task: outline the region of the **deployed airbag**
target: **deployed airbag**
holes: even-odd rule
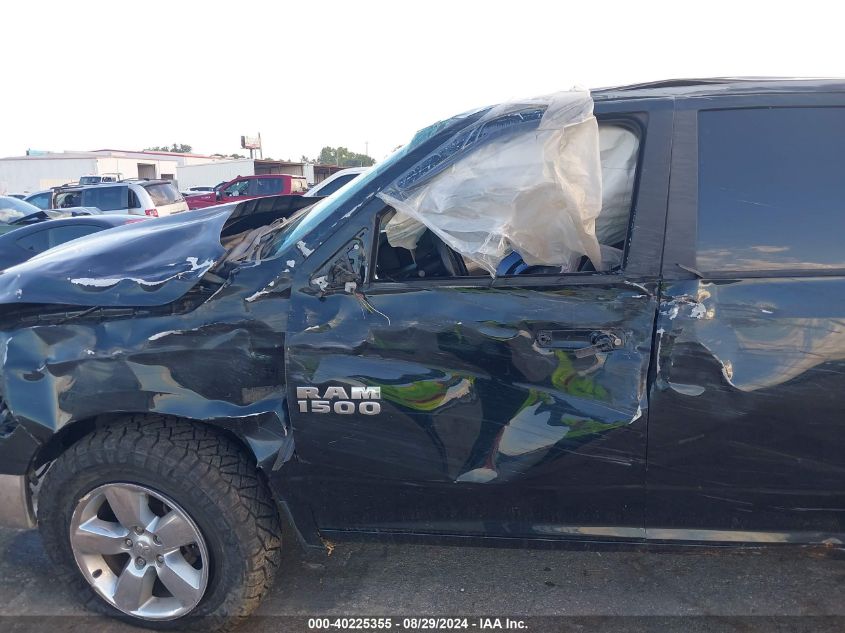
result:
[[[617,125],[599,125],[602,183],[602,209],[596,220],[596,236],[601,245],[615,245],[625,240],[630,216],[639,145],[639,140],[636,134],[627,128]]]
[[[385,188],[379,197],[398,211],[385,228],[392,246],[415,244],[424,225],[456,251],[494,274],[501,259],[516,250],[528,265],[560,266],[567,269],[584,254],[601,270],[602,258],[594,226],[602,206],[602,183],[598,126],[592,112],[594,103],[588,91],[568,91],[536,99],[507,103],[494,107],[477,122],[461,130]]]

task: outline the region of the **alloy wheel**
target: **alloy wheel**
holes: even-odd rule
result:
[[[114,607],[127,614],[147,620],[166,620],[178,618],[192,611],[202,599],[208,583],[209,561],[207,546],[199,528],[186,512],[173,501],[161,493],[143,486],[126,483],[111,483],[96,488],[81,498],[74,511],[70,528],[70,543],[75,560],[82,574],[98,594]]]

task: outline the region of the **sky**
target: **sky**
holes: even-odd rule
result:
[[[28,148],[44,150],[142,149],[152,145],[189,144],[199,153],[238,153],[240,136],[261,133],[266,157],[294,160],[316,156],[324,145],[341,146],[382,159],[420,128],[459,112],[509,99],[540,95],[574,87],[600,87],[670,78],[716,76],[845,76],[845,57],[841,49],[843,9],[834,2],[721,2],[613,2],[427,0],[419,2],[361,0],[298,2],[147,0],[141,3],[64,0],[60,2],[32,1],[2,3],[0,156],[23,155]]]

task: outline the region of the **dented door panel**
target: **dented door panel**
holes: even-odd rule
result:
[[[657,340],[658,371],[651,399],[652,407],[649,431],[649,525],[656,527],[841,533],[845,493],[845,437],[842,415],[842,395],[845,390],[845,280],[841,276],[713,281],[675,281],[666,286],[658,319]]]
[[[285,493],[299,505],[309,504],[321,529],[530,536],[545,538],[641,539],[644,535],[645,436],[648,413],[646,384],[650,363],[667,195],[672,103],[668,98],[627,103],[595,103],[598,116],[634,121],[641,132],[642,162],[626,251],[625,274],[436,280],[402,283],[371,282],[344,292],[317,292],[314,286],[293,288],[286,354],[288,393],[298,457],[283,468]],[[341,394],[325,390],[340,385],[350,393],[353,386],[379,386],[380,414],[349,416]],[[308,261],[309,270],[325,281],[322,266],[349,245],[351,230],[323,242]],[[375,227],[384,205],[369,197],[369,203],[357,203],[357,227]],[[318,388],[323,414],[296,402],[297,386]],[[407,169],[399,165],[386,183]]]
[[[288,396],[293,403],[295,386],[314,387],[328,404],[329,412],[316,412],[307,406],[291,408],[299,462],[292,467],[297,488],[306,487],[319,524],[326,528],[369,528],[460,533],[565,536],[567,526],[598,526],[629,526],[637,536],[642,527],[646,412],[645,390],[656,301],[654,283],[647,288],[617,283],[574,284],[528,281],[525,286],[491,288],[489,281],[475,287],[372,287],[365,298],[373,310],[363,310],[360,300],[346,293],[319,298],[295,292],[293,313],[304,320],[290,324],[288,339]],[[380,412],[375,415],[347,415],[334,409],[333,402],[361,386],[380,388]],[[576,350],[591,347],[590,333],[616,332],[621,340],[617,349],[576,356]],[[585,340],[560,346],[543,339],[548,332],[575,332]]]

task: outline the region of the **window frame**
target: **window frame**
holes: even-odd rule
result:
[[[175,186],[170,182],[154,182],[140,185],[152,202],[154,207],[167,206],[181,202],[185,199],[184,198]],[[157,191],[161,188],[167,188],[168,186],[176,196],[170,201],[158,201],[150,190]],[[135,195],[137,201],[139,201],[138,195],[133,193],[130,187],[130,196]],[[130,205],[132,201],[130,197]],[[129,207],[133,209],[137,207]]]
[[[294,176],[289,179],[287,186],[292,194],[302,194],[308,191],[307,181],[304,177]]]
[[[699,171],[698,121],[700,112],[716,110],[758,109],[769,108],[815,108],[832,107],[845,108],[845,93],[821,92],[786,93],[736,95],[688,98],[677,102],[674,128],[669,201],[662,275],[667,280],[689,279],[720,280],[766,278],[845,276],[845,268],[816,268],[732,270],[697,270]]]
[[[221,189],[221,194],[225,197],[235,197],[241,198],[246,196],[246,192],[249,186],[249,178],[238,178],[226,184],[226,186]],[[235,196],[229,191],[231,188],[241,184],[242,183],[246,183],[242,193],[240,193],[236,196]]]
[[[39,224],[33,225],[38,227],[38,230],[34,230],[25,235],[18,237],[15,241],[15,245],[19,248],[34,255],[41,253],[76,239],[87,236],[100,231],[105,230],[101,225],[92,223],[75,222],[73,223],[67,223],[56,226],[49,226],[45,227]],[[68,240],[53,245],[50,236],[56,232],[65,229],[77,229],[79,228],[92,228],[93,230]],[[47,247],[42,250],[34,251],[22,245],[22,241],[42,235],[45,235]]]
[[[92,230],[77,236],[69,240],[65,240],[56,244],[52,244],[48,238],[49,245],[47,250],[55,248],[73,240],[88,236],[106,229],[101,226],[96,224],[78,222],[73,224],[67,224],[60,226],[49,227],[47,230],[50,236],[64,229],[81,229],[88,228]]]
[[[386,204],[375,212],[371,229],[371,238],[369,262],[365,285],[369,293],[378,289],[391,290],[407,287],[475,287],[542,286],[568,284],[605,284],[643,276],[629,269],[632,241],[641,199],[641,182],[646,160],[655,158],[646,155],[651,127],[657,127],[652,121],[654,113],[638,103],[637,108],[615,112],[611,107],[607,113],[597,104],[596,117],[600,125],[617,125],[633,131],[638,136],[637,164],[632,193],[630,214],[625,236],[621,268],[613,271],[580,271],[565,273],[537,273],[499,276],[479,275],[471,276],[415,278],[399,281],[379,280],[375,278],[377,262],[381,219],[389,208]],[[668,131],[671,127],[671,103],[665,102],[660,109],[668,110],[668,116],[663,119],[666,144],[667,190],[668,182]],[[666,191],[663,191],[663,217],[659,219],[661,226],[665,218]],[[659,262],[652,268],[656,278]]]
[[[47,205],[46,207],[42,207],[32,202],[29,203],[43,210],[51,209],[53,193],[52,191],[45,191],[43,192],[39,192],[32,195],[28,197],[32,199],[41,198],[45,198]]]
[[[97,185],[85,188],[81,190],[80,199],[81,206],[98,208],[104,213],[119,212],[125,209],[129,209],[129,185],[117,183],[110,183],[105,185]],[[111,209],[103,209],[95,204],[90,204],[91,201],[86,199],[91,193],[96,192],[96,195],[94,195],[95,201],[99,202],[98,198],[102,193],[109,189],[118,189],[124,192],[123,197],[122,206],[115,207]]]
[[[128,187],[128,210],[137,209],[143,209],[143,204],[142,206],[141,200],[137,193],[134,191],[132,187]]]
[[[285,191],[285,179],[283,175],[269,175],[258,178],[251,178],[246,180],[247,186],[242,196],[251,197],[261,197],[271,195],[278,195],[278,192]],[[261,183],[268,182],[272,183],[274,180],[277,186],[270,187],[271,193],[258,190],[266,186]]]
[[[416,284],[423,282],[450,281],[453,286],[455,281],[477,279],[486,280],[488,284],[493,278],[486,274],[444,277],[426,277],[410,278],[399,281],[380,280],[375,277],[377,268],[382,217],[395,210],[384,202],[383,208],[375,213],[374,220],[374,225],[371,235],[370,252],[367,283],[369,287],[380,286],[387,284]],[[459,258],[463,259],[462,255],[450,249]]]
[[[49,246],[42,250],[33,250],[21,243],[27,240],[31,240],[39,236],[43,236],[45,240],[45,244],[49,244],[46,233],[49,231],[49,227],[47,228],[39,227],[39,230],[30,231],[25,235],[17,237],[14,241],[16,247],[26,252],[31,253],[33,256],[49,249]]]

